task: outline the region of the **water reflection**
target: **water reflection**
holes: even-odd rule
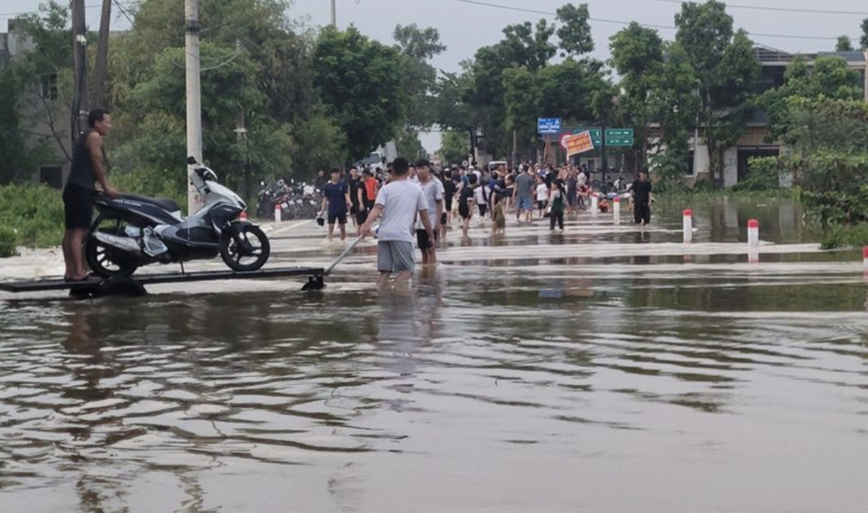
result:
[[[434,511],[574,511],[695,511],[710,503],[720,510],[825,510],[858,511],[864,503],[865,381],[868,358],[868,303],[863,275],[830,257],[772,257],[750,267],[746,255],[701,256],[685,266],[682,257],[548,256],[530,253],[524,258],[420,269],[410,293],[376,293],[374,268],[358,268],[335,277],[334,286],[319,295],[243,291],[226,284],[208,294],[165,293],[131,301],[0,302],[0,510],[7,511],[287,511],[405,511],[411,508]],[[819,501],[775,493],[773,503],[764,502],[769,476],[783,476],[779,487],[811,489],[816,475],[794,472],[807,456],[840,491]],[[507,234],[507,245],[605,244],[593,230],[571,225],[566,234]],[[716,222],[713,237],[738,238],[742,207],[724,204],[696,214]],[[648,245],[681,235],[651,230],[622,232],[610,240]],[[796,237],[798,214],[785,210],[773,213],[782,238]],[[733,474],[761,484],[762,493],[720,494],[718,488],[731,489]],[[611,495],[612,482],[637,493]],[[681,490],[679,504],[670,502],[672,489]]]

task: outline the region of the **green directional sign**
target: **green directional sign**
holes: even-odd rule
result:
[[[628,147],[634,145],[634,130],[631,128],[615,128],[611,129],[606,129],[606,146],[617,147]]]
[[[606,147],[629,147],[634,145],[634,130],[631,128],[607,128],[605,131],[605,139]],[[574,135],[585,131],[589,132],[595,148],[600,148],[603,144],[603,134],[601,128],[577,128],[572,131]]]
[[[599,128],[577,128],[573,130],[573,134],[578,134],[587,131],[589,132],[594,146],[596,148],[602,147],[602,130]]]

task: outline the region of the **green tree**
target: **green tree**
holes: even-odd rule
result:
[[[557,29],[556,33],[560,41],[560,47],[566,56],[574,57],[592,52],[594,48],[594,43],[591,32],[589,21],[590,14],[587,4],[581,4],[577,7],[573,4],[567,4],[557,10],[557,19],[561,24]]]
[[[441,146],[439,153],[441,160],[444,165],[451,164],[458,164],[467,159],[470,151],[469,137],[467,132],[452,130],[448,130],[441,133]]]
[[[868,104],[859,100],[835,100],[822,97],[812,99],[796,96],[789,98],[787,133],[783,136],[792,145],[792,154],[782,158],[786,168],[793,170],[796,183],[802,187],[801,196],[810,213],[825,224],[842,224],[863,223],[868,221],[868,150],[865,145],[868,135]]]
[[[796,97],[815,99],[821,97],[844,100],[857,100],[862,98],[861,75],[856,71],[848,68],[846,60],[837,56],[818,56],[813,63],[813,70],[804,57],[798,56],[785,70],[785,83],[781,87],[767,91],[758,98],[758,103],[769,117],[769,128],[772,138],[782,137],[789,129],[789,98]]]
[[[846,35],[842,35],[837,38],[836,46],[835,50],[839,52],[853,51],[854,49],[850,38]]]
[[[237,54],[236,49],[203,42],[200,48],[202,60],[226,63],[203,74],[201,82],[203,136],[203,153],[210,162],[227,177],[230,184],[240,186],[242,194],[249,193],[250,179],[285,171],[291,164],[289,153],[292,145],[288,126],[282,126],[261,110],[268,99],[257,87],[255,80],[257,65],[246,53]],[[185,76],[176,70],[185,60],[185,48],[167,48],[157,57],[152,78],[137,85],[128,98],[127,108],[145,114],[137,130],[137,137],[130,140],[115,153],[122,168],[135,169],[140,164],[162,170],[182,169],[185,146]],[[239,142],[234,131],[239,110],[246,114],[247,136]]]
[[[349,159],[346,147],[346,136],[340,127],[321,109],[317,109],[293,131],[295,145],[307,148],[307,151],[293,151],[294,158],[293,167],[299,177],[313,178],[317,171],[321,169],[330,169],[338,166]]]
[[[621,78],[620,85],[623,92],[620,98],[619,106],[627,123],[634,128],[639,151],[639,164],[644,165],[647,159],[648,149],[648,126],[652,119],[652,104],[648,102],[657,84],[664,76],[663,42],[656,30],[641,27],[638,23],[633,22],[626,28],[615,34],[610,40],[611,60],[612,66]]]
[[[754,55],[753,45],[745,31],[733,32],[733,19],[725,12],[725,4],[712,0],[704,4],[684,3],[674,20],[677,28],[676,40],[686,52],[698,80],[698,93],[700,109],[700,122],[704,130],[712,175],[723,179],[723,151],[738,141],[753,113],[752,86],[761,69]]]
[[[863,51],[868,49],[868,17],[862,21],[861,26],[862,34],[860,38],[860,47]]]
[[[443,52],[447,48],[440,43],[439,32],[433,28],[419,29],[415,23],[407,26],[398,25],[395,29],[393,36],[397,43],[396,47],[401,57],[401,68],[400,72],[405,98],[405,120],[404,125],[411,131],[428,128],[435,122],[436,114],[436,106],[432,100],[435,93],[437,75],[437,71],[429,62],[433,57]]]
[[[373,148],[392,139],[402,118],[404,98],[400,76],[401,62],[400,54],[393,48],[385,46],[362,35],[356,28],[352,26],[342,32],[328,27],[319,36],[313,58],[313,67],[321,98],[330,116],[334,118],[346,136],[348,149],[351,159],[367,155]]]

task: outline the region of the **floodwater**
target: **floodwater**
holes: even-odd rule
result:
[[[567,233],[550,235],[547,226],[508,228],[507,236],[493,240],[477,228],[468,241],[453,231],[438,269],[419,273],[411,296],[376,293],[372,246],[364,247],[339,268],[324,293],[301,294],[298,282],[213,283],[157,288],[147,298],[74,301],[48,296],[21,298],[0,295],[0,512],[10,512],[680,512],[864,512],[868,500],[868,289],[857,253],[820,253],[810,248],[817,236],[801,226],[799,209],[788,201],[760,205],[716,204],[696,207],[696,255],[681,246],[680,210],[663,211],[646,231],[589,215],[568,224]],[[341,248],[318,243],[319,229],[311,224],[274,236],[277,255],[284,261],[329,261]],[[759,263],[748,263],[743,226],[751,216],[761,220],[763,240],[792,246],[794,252],[762,252]]]

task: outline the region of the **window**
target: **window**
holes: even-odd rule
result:
[[[40,168],[39,177],[39,182],[53,188],[58,189],[62,189],[62,167],[58,166],[44,166]]]
[[[50,100],[57,100],[58,95],[57,78],[57,74],[51,74],[49,75],[44,75],[42,78],[42,82],[41,95],[43,99]]]

